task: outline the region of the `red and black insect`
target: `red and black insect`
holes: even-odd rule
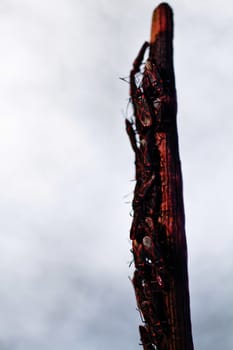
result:
[[[134,214],[130,233],[130,237],[132,241],[132,251],[136,270],[132,281],[135,291],[138,307],[144,326],[140,326],[141,339],[144,349],[150,350],[154,349],[161,350],[165,350],[165,340],[168,333],[167,328],[165,297],[169,288],[166,272],[167,265],[164,246],[163,237],[159,220],[161,217],[162,189],[161,168],[160,143],[164,141],[162,135],[158,138],[158,142],[155,142],[155,135],[161,127],[162,120],[161,113],[162,106],[167,102],[169,98],[166,85],[163,80],[159,67],[150,59],[146,61],[143,72],[141,72],[142,63],[146,51],[150,44],[145,42],[133,64],[133,68],[130,73],[130,92],[134,113],[134,118],[130,121],[126,119],[126,128],[136,159],[136,185],[134,191],[134,197],[132,205]]]
[[[140,68],[143,60],[146,49],[149,47],[149,43],[145,42],[140,50],[138,55],[133,64],[133,68],[130,73],[130,91],[131,99],[133,106],[134,110],[134,114],[137,121],[141,123],[142,127],[148,127],[152,125],[152,121],[151,112],[148,105],[145,94],[141,85],[137,83],[136,79],[136,75],[140,72]]]

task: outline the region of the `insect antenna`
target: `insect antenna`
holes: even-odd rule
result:
[[[138,311],[142,322],[145,323],[145,321],[142,315],[142,313],[140,309],[136,308],[137,312]]]
[[[132,259],[128,264],[129,269],[134,262],[134,259]]]
[[[119,79],[129,84],[129,77],[127,76],[125,77],[119,77]]]

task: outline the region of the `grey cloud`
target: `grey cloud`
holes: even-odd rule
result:
[[[124,119],[121,110],[127,108],[128,86],[117,78],[127,75],[141,44],[148,39],[151,14],[155,4],[138,1],[117,2],[101,1],[54,1],[46,2],[21,0],[0,4],[0,27],[5,34],[1,39],[0,78],[1,102],[0,109],[1,213],[0,256],[0,281],[0,347],[7,350],[48,349],[80,349],[84,350],[107,349],[140,349],[137,326],[140,322],[132,287],[127,278],[132,272],[127,265],[130,259],[128,235],[130,223],[130,206],[123,203],[131,198],[134,182],[133,155],[124,130]],[[195,342],[198,349],[219,349],[222,340],[226,350],[232,349],[231,329],[232,321],[231,242],[232,223],[230,210],[232,162],[231,158],[232,136],[231,62],[232,48],[230,42],[232,5],[227,1],[225,7],[216,2],[209,8],[209,3],[197,1],[187,5],[182,1],[171,2],[175,12],[175,58],[179,104],[178,124],[180,132],[180,147],[183,167],[187,229],[189,247],[191,299]]]

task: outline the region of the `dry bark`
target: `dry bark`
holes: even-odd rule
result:
[[[191,327],[187,264],[187,249],[185,231],[185,222],[183,200],[181,167],[178,146],[178,140],[176,120],[177,105],[174,73],[173,66],[173,16],[171,8],[166,3],[162,3],[154,11],[152,21],[151,42],[144,44],[138,56],[134,62],[130,75],[130,93],[135,117],[130,121],[126,119],[126,128],[135,154],[136,180],[133,203],[134,214],[130,234],[135,267],[134,275],[132,280],[136,296],[138,308],[144,324],[139,327],[141,339],[144,350],[193,350],[193,345]],[[149,55],[143,69],[142,62],[147,48],[149,48]]]

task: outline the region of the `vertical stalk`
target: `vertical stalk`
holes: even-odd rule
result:
[[[133,202],[134,215],[130,235],[135,266],[135,271],[132,281],[134,286],[138,308],[143,320],[143,325],[139,326],[141,340],[144,350],[193,350],[191,326],[187,263],[187,246],[186,241],[181,168],[178,145],[178,140],[176,120],[177,105],[173,61],[173,16],[172,11],[168,4],[162,3],[154,11],[152,19],[151,38],[150,43],[145,43],[139,53],[133,65],[130,76],[130,93],[134,111],[134,118],[130,121],[126,120],[126,128],[135,154],[136,176],[136,183]],[[147,47],[149,48],[149,55],[143,71],[141,72],[142,61]]]

